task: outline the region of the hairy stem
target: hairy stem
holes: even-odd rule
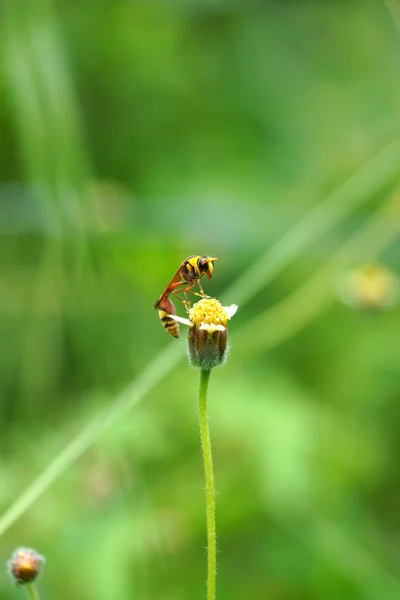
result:
[[[207,600],[215,600],[216,588],[216,538],[215,515],[215,499],[214,478],[212,458],[210,438],[207,414],[207,394],[208,386],[211,370],[206,370],[202,369],[200,373],[199,408],[200,432],[203,455],[206,489],[207,540],[207,562],[208,566],[207,587]]]
[[[26,584],[26,587],[25,585],[28,594],[29,600],[40,600],[39,595],[39,594],[35,585],[36,584],[30,583],[32,584]]]

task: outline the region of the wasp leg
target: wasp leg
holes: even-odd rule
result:
[[[187,299],[186,291],[190,290],[190,289],[194,284],[188,285],[186,281],[182,281],[176,283],[171,286],[171,294],[173,295],[183,303],[185,307],[187,312],[189,311],[190,303]],[[183,298],[177,294],[184,292],[185,298]],[[178,288],[182,288],[182,286],[186,286],[185,289],[175,289]]]
[[[204,292],[201,286],[199,281],[197,281],[200,288],[200,293],[196,292],[191,289],[196,283],[195,281],[186,285],[187,282],[177,282],[171,286],[171,294],[173,295],[183,303],[188,313],[190,308],[191,303],[188,299],[187,294],[189,293],[194,295],[200,298],[210,298]],[[184,293],[185,299],[178,295],[182,292]],[[185,285],[187,286],[182,289],[175,289],[182,286]]]
[[[207,298],[208,298],[208,296],[192,291],[187,292],[190,293],[202,299]],[[187,299],[187,295],[185,290],[183,290],[185,294],[186,302],[186,304],[190,307],[191,302]]]
[[[200,279],[199,278],[198,283],[197,281],[200,291],[200,292],[203,296],[204,298],[205,296],[203,289],[201,285]]]
[[[186,300],[186,307],[190,307],[190,303],[191,304],[187,297],[187,293],[190,293],[194,295],[203,299],[209,297],[205,295],[202,289],[201,290],[202,293],[200,293],[193,291],[190,289],[194,284],[193,282],[193,284],[187,287],[183,290],[182,291],[184,292]],[[199,282],[200,281],[196,282],[199,283]]]
[[[192,294],[200,297],[203,298],[201,295],[189,289],[189,290],[186,288],[182,290],[173,291],[172,294],[173,295],[183,303],[187,311],[188,312],[190,308],[191,302],[188,300],[187,293],[191,293]],[[183,298],[177,294],[180,293],[183,292],[186,298]]]
[[[196,295],[203,297],[201,298],[211,298],[211,297],[205,294],[200,282],[200,278],[197,282],[201,293]]]
[[[187,284],[185,288],[173,291],[172,292],[173,295],[178,299],[183,302],[188,313],[191,303],[188,299],[187,294],[190,293],[201,298],[204,298],[204,293],[203,295],[196,292],[191,289],[195,284],[197,282],[193,281],[192,283]],[[178,293],[180,293],[183,292],[185,297],[185,299],[181,298],[183,297],[178,296]],[[185,285],[187,283],[185,282],[184,282],[179,285]],[[180,284],[174,286],[175,288],[180,286],[178,285]]]
[[[190,303],[187,299],[186,295],[185,293],[185,298],[183,298],[177,294],[179,293],[177,292],[172,292],[173,295],[184,304],[186,311],[188,312],[190,307]],[[180,293],[183,290],[179,290]]]

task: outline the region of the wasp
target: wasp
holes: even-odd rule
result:
[[[208,256],[197,256],[193,255],[188,257],[183,261],[155,304],[153,308],[158,309],[161,322],[170,335],[179,338],[179,325],[170,315],[176,315],[175,307],[169,296],[172,294],[182,301],[187,309],[190,304],[186,297],[188,292],[201,297],[205,297],[200,281],[201,278],[205,273],[209,281],[211,279],[214,266],[214,261],[219,259]],[[197,283],[201,293],[194,292],[190,289]],[[185,299],[178,296],[180,292],[184,293]]]

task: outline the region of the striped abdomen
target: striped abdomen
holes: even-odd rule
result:
[[[179,326],[178,322],[173,319],[170,315],[175,315],[176,311],[175,307],[169,297],[164,297],[158,306],[158,310],[159,316],[163,326],[170,335],[178,339],[180,334]]]

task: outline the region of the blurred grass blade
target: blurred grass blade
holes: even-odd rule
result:
[[[294,259],[314,242],[331,230],[343,219],[383,186],[396,178],[399,174],[400,154],[400,147],[399,143],[393,143],[385,148],[348,179],[345,183],[334,191],[321,203],[284,236],[275,246],[266,253],[229,287],[223,295],[224,302],[229,302],[233,299],[237,304],[242,305],[247,302],[260,291],[276,275],[280,272]]]
[[[100,412],[58,455],[20,496],[0,518],[0,536],[20,517],[43,492],[48,489],[71,464],[106,430],[118,419],[122,418],[136,404],[158,383],[165,377],[178,362],[183,355],[184,345],[168,345],[142,372],[132,384],[125,389]]]
[[[384,0],[384,2],[389,13],[397,29],[398,33],[400,33],[400,5],[399,0]]]
[[[96,281],[87,250],[86,231],[93,218],[85,191],[90,172],[79,113],[59,25],[59,18],[51,0],[41,0],[37,2],[6,2],[3,9],[0,42],[10,108],[14,121],[22,168],[29,194],[36,206],[41,247],[34,283],[30,291],[33,301],[28,307],[25,316],[27,323],[21,355],[21,370],[18,380],[20,410],[25,410],[25,403],[31,403],[32,393],[45,394],[56,373],[57,354],[59,350],[63,317],[62,310],[65,277],[64,245],[68,243],[62,234],[66,231],[73,232],[74,240],[68,247],[68,261],[73,267],[74,275],[69,277],[68,287],[81,286],[76,295],[81,296],[89,286],[95,291]],[[38,311],[48,293],[54,294],[57,307],[51,322],[38,319]],[[47,349],[48,361],[44,361],[42,354],[35,351],[38,345]],[[58,281],[50,293],[48,287],[48,281]]]
[[[391,180],[398,171],[400,160],[400,145],[394,144],[389,146],[374,159],[370,161],[345,184],[327,198],[325,202],[314,210],[273,248],[264,255],[257,264],[249,269],[223,296],[242,305],[255,294],[309,244],[331,228],[353,208],[384,184]],[[105,430],[122,417],[167,375],[183,356],[185,351],[184,344],[170,344],[145,369],[116,399],[111,401],[60,453],[26,489],[0,517],[0,536],[4,533],[91,445]],[[394,237],[391,233],[382,243],[380,249]],[[283,338],[278,328],[275,334],[277,343]],[[308,317],[309,319],[317,314],[314,310]],[[325,296],[318,285],[318,294]]]
[[[77,103],[74,95],[55,11],[50,0],[39,2],[6,2],[1,23],[3,36],[1,40],[2,56],[10,99],[10,106],[14,119],[26,178],[36,186],[37,198],[45,223],[53,231],[58,231],[68,221],[69,226],[75,228],[85,221],[84,215],[89,218],[86,197],[81,191],[89,176],[89,168]]]
[[[246,354],[240,356],[240,360],[249,360],[259,353],[264,352],[287,339],[318,316],[335,301],[334,288],[336,277],[349,265],[355,261],[365,262],[374,259],[400,235],[400,189],[396,189],[389,199],[348,242],[343,245],[324,266],[319,269],[310,279],[283,301],[259,315],[233,335],[235,345],[246,344]],[[233,353],[230,362],[238,360]]]

